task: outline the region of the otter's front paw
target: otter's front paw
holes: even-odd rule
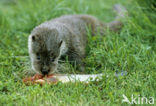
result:
[[[83,72],[85,71],[85,67],[82,65],[78,65],[77,68],[78,71]]]

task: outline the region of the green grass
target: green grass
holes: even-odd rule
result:
[[[124,93],[129,99],[133,93],[136,96],[140,95],[142,97],[153,97],[156,99],[156,32],[156,11],[147,10],[151,5],[139,7],[139,4],[134,0],[111,0],[47,0],[11,0],[8,2],[5,0],[0,1],[0,105],[15,105],[19,106],[24,105],[32,105],[36,106],[41,105],[111,105],[127,105],[127,103],[121,103]],[[112,6],[118,2],[126,7],[130,16],[124,20],[125,25],[120,34],[116,34],[108,31],[107,36],[101,37],[102,36],[97,36],[89,38],[88,53],[85,59],[86,67],[86,73],[104,73],[103,79],[98,82],[92,82],[88,84],[84,84],[79,82],[75,83],[69,83],[65,84],[59,83],[56,85],[47,85],[41,86],[37,85],[29,86],[24,85],[21,80],[24,76],[23,71],[30,69],[30,59],[28,58],[27,41],[28,36],[34,27],[45,21],[65,14],[89,14],[97,17],[105,22],[109,22],[113,20],[115,16],[112,10]],[[122,70],[127,71],[127,75],[118,77],[114,76],[116,70]],[[72,71],[68,71],[64,73],[75,73]]]

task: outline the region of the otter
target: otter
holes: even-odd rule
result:
[[[114,6],[117,15],[115,19],[115,20],[109,23],[104,23],[93,16],[87,15],[67,15],[56,18],[49,21],[47,21],[34,28],[29,36],[28,41],[28,47],[32,65],[32,69],[37,72],[44,75],[49,74],[55,73],[57,71],[58,61],[61,57],[62,56],[68,56],[69,61],[74,61],[78,70],[83,71],[85,70],[82,60],[85,56],[85,49],[87,45],[88,38],[87,34],[87,30],[86,26],[91,28],[91,33],[93,36],[100,32],[100,35],[105,35],[105,33],[106,29],[113,30],[111,31],[118,32],[122,28],[123,24],[120,20],[121,20],[121,18],[125,17],[125,11],[127,10],[120,5],[118,4]]]

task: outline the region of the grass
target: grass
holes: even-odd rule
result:
[[[156,25],[156,15],[153,6],[153,11],[148,9],[151,5],[144,3],[141,8],[136,0],[115,0],[97,0],[93,1],[87,0],[8,0],[2,0],[0,3],[0,105],[15,105],[19,106],[24,105],[32,105],[36,106],[41,105],[111,105],[129,105],[126,103],[122,103],[122,95],[125,94],[130,99],[132,94],[136,96],[140,95],[140,97],[152,97],[156,99]],[[103,79],[98,82],[92,82],[88,84],[84,84],[79,82],[75,83],[69,83],[65,84],[59,83],[56,85],[46,85],[42,87],[38,85],[28,86],[24,85],[21,80],[25,76],[22,71],[30,69],[30,59],[28,58],[27,41],[28,36],[34,27],[45,21],[65,14],[89,14],[97,17],[105,22],[109,22],[113,20],[115,16],[112,10],[112,6],[118,2],[126,7],[130,16],[124,20],[125,25],[120,34],[116,34],[108,31],[107,36],[102,37],[100,36],[90,37],[89,42],[87,56],[84,60],[86,64],[86,73],[104,73]],[[116,71],[120,71],[122,70],[127,71],[127,75],[117,77],[114,75]],[[65,73],[75,73],[69,70]]]

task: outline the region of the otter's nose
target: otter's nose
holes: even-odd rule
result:
[[[44,65],[41,70],[41,72],[43,75],[47,75],[49,72],[49,67],[46,65]]]
[[[47,75],[49,72],[49,70],[42,70],[42,74],[45,75]]]

